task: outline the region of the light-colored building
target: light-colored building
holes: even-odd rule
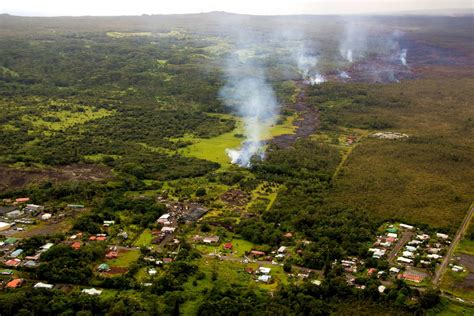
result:
[[[399,262],[409,264],[413,263],[413,260],[408,258],[402,257],[398,257],[397,260]]]
[[[91,289],[84,289],[83,288],[82,293],[90,295],[100,295],[102,292],[102,290],[98,290],[94,288],[89,288]]]
[[[47,289],[51,289],[54,287],[52,286],[54,285],[45,283],[39,282],[34,285],[34,288]]]
[[[11,224],[9,223],[4,222],[0,222],[0,231],[2,231],[7,230],[11,228]]]

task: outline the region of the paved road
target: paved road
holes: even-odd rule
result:
[[[471,206],[471,208],[465,217],[458,231],[449,248],[447,253],[442,262],[439,268],[436,272],[434,278],[433,276],[432,283],[437,286],[444,272],[447,267],[457,245],[459,243],[468,227],[471,219],[474,212],[474,206]]]

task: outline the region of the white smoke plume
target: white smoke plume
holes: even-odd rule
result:
[[[293,59],[295,59],[298,69],[302,76],[302,78],[306,84],[312,84],[310,85],[320,84],[326,81],[325,77],[321,74],[319,72],[317,67],[318,63],[318,58],[315,53],[310,51],[304,43],[300,43],[302,44],[295,46],[292,53]]]
[[[407,54],[407,49],[402,49],[400,55],[400,63],[401,61],[402,65],[407,66],[407,60],[406,62]]]
[[[358,20],[352,19],[348,21],[345,21],[344,28],[344,32],[339,45],[339,51],[342,58],[348,62],[351,63],[365,57],[367,48],[367,31],[365,26]]]
[[[253,157],[264,158],[264,138],[269,127],[276,122],[277,115],[279,108],[275,94],[271,86],[267,80],[264,69],[260,62],[254,58],[243,60],[239,59],[235,52],[229,55],[225,69],[226,83],[220,92],[220,96],[226,105],[232,108],[243,118],[244,124],[244,133],[246,140],[242,143],[240,148],[227,149],[226,151],[232,163],[244,167],[250,167]]]

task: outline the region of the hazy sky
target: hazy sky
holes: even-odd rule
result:
[[[417,10],[432,10],[462,8],[473,8],[473,0],[238,0],[234,1],[224,0],[135,0],[125,1],[117,0],[12,0],[0,0],[0,12],[18,15],[38,15],[45,16],[68,15],[130,15],[153,14],[186,13],[195,13],[213,11],[222,11],[251,14],[350,14],[395,12]]]

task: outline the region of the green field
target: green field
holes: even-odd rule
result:
[[[237,148],[239,147],[243,140],[241,137],[235,136],[243,134],[244,128],[242,119],[236,117],[232,117],[237,121],[237,126],[233,131],[222,134],[216,137],[208,138],[201,138],[189,137],[181,138],[181,140],[193,141],[193,144],[181,150],[180,153],[186,156],[199,158],[219,163],[224,170],[231,166],[229,158],[226,153],[226,149]],[[293,122],[297,116],[288,116],[283,123],[284,124],[269,126],[268,133],[262,136],[262,139],[268,139],[279,135],[295,133],[294,132]]]
[[[145,229],[140,235],[134,243],[134,246],[139,247],[145,246],[149,246],[151,244],[152,238],[151,230],[149,229]]]
[[[140,256],[140,251],[138,250],[128,250],[130,251],[123,252],[119,252],[119,257],[115,259],[109,260],[107,262],[108,265],[112,267],[129,267],[133,262],[137,261]]]

